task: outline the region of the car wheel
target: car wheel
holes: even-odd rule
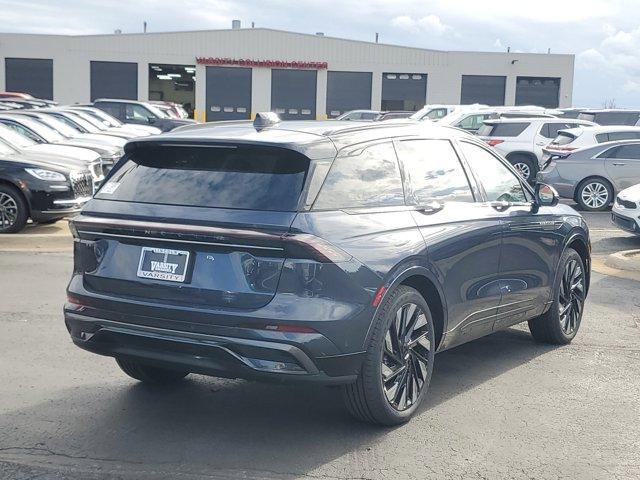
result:
[[[589,178],[580,183],[576,191],[576,200],[582,209],[589,211],[602,211],[608,208],[613,198],[613,190],[609,182],[601,178]]]
[[[569,344],[577,333],[580,326],[586,294],[586,284],[585,267],[581,257],[575,250],[569,248],[563,253],[560,263],[559,275],[555,282],[553,303],[547,312],[539,317],[528,322],[530,331],[535,340],[542,343],[561,344]]]
[[[525,156],[521,155],[514,155],[508,158],[509,161],[520,175],[524,179],[528,182],[532,182],[535,178],[537,171],[533,161],[529,158]]]
[[[405,286],[400,286],[391,293],[380,307],[374,320],[372,334],[357,381],[344,387],[345,404],[350,413],[359,420],[382,425],[397,425],[409,420],[422,401],[428,389],[433,369],[435,347],[433,319],[428,306],[424,299],[415,289]]]
[[[187,376],[189,372],[174,370],[153,366],[136,361],[120,358],[115,359],[120,368],[129,376],[144,383],[161,384],[165,384],[177,382]]]
[[[22,195],[15,187],[8,185],[0,184],[0,233],[17,233],[24,229],[28,218],[28,209],[27,204]]]

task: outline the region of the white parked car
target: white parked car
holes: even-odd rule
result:
[[[456,111],[475,109],[487,106],[481,104],[463,105],[452,105],[432,104],[430,105],[426,105],[421,109],[414,113],[409,118],[420,121],[426,120],[437,121]]]
[[[576,128],[561,130],[557,131],[557,135],[544,149],[544,161],[554,154],[564,154],[568,152],[598,144],[612,141],[625,140],[633,140],[640,139],[640,126],[601,126],[597,125],[589,128]],[[572,120],[566,123],[581,121],[579,120]]]
[[[535,117],[546,118],[554,118],[554,115],[545,110],[541,107],[526,107],[526,109],[519,107],[487,107],[489,108],[471,109],[458,109],[441,119],[439,123],[456,127],[472,133],[476,133],[486,120],[505,118],[531,118]]]
[[[524,179],[530,182],[534,180],[543,163],[543,148],[557,136],[559,130],[584,126],[594,126],[592,122],[577,119],[565,120],[557,118],[506,118],[485,121],[483,126],[478,130],[478,136],[501,153],[518,171]]]
[[[615,225],[624,230],[640,236],[640,183],[619,192],[615,200],[612,210],[612,221]]]

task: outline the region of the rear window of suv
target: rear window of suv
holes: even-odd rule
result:
[[[273,211],[297,211],[310,162],[303,154],[280,148],[247,146],[225,147],[208,146],[204,147],[162,145],[140,148],[132,153],[127,160],[98,192],[96,198],[108,200],[139,202],[143,203]]]
[[[516,123],[487,123],[478,130],[478,136],[503,137],[515,137],[521,134],[530,124],[529,122],[520,122]]]

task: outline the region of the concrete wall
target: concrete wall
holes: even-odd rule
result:
[[[384,72],[428,73],[427,103],[460,103],[461,75],[507,75],[505,102],[511,106],[515,100],[516,76],[561,77],[560,107],[571,106],[574,64],[574,55],[467,52],[451,52],[404,47],[264,29],[229,30],[135,34],[78,36],[35,35],[27,34],[0,34],[0,91],[5,90],[4,57],[53,59],[54,99],[62,103],[87,102],[90,96],[89,65],[90,60],[138,62],[138,98],[145,101],[148,96],[148,67],[150,63],[173,64],[194,64],[196,56],[228,57],[261,60],[292,60],[327,61],[330,70],[360,71],[373,72],[372,109],[379,109],[381,101],[381,77]],[[270,69],[254,67],[252,79],[252,108],[254,112],[270,110]],[[317,115],[320,119],[325,115],[326,93],[326,72],[319,70],[317,85]],[[205,106],[205,67],[196,66],[196,108],[201,112]]]

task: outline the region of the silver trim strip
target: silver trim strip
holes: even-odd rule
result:
[[[86,197],[80,197],[75,199],[65,200],[54,200],[53,204],[60,205],[77,205],[79,204],[88,202],[93,197],[88,196]]]

